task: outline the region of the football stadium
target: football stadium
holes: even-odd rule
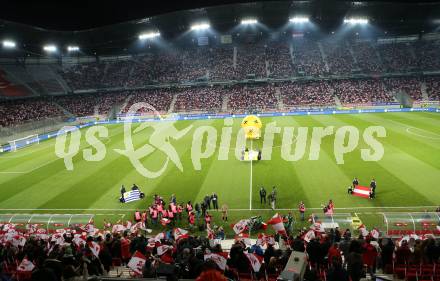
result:
[[[318,280],[322,281],[395,280],[440,281],[440,29],[440,2],[304,1],[206,1],[148,10],[119,7],[121,15],[97,14],[105,8],[92,5],[80,23],[70,22],[68,11],[65,20],[51,19],[43,2],[37,9],[45,22],[18,12],[14,18],[0,12],[0,209],[0,280],[182,280]]]

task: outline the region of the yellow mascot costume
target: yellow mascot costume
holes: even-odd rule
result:
[[[261,121],[257,116],[253,115],[248,115],[242,120],[241,125],[245,133],[246,139],[259,139],[261,135],[262,122]]]

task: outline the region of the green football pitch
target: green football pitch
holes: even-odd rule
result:
[[[281,133],[274,134],[271,159],[253,162],[241,161],[236,158],[237,137],[240,129],[240,119],[234,119],[232,126],[232,138],[229,146],[220,142],[222,131],[226,127],[224,120],[216,119],[174,122],[174,126],[179,130],[192,126],[188,133],[179,139],[166,139],[175,149],[181,162],[181,170],[173,161],[169,160],[164,172],[156,178],[146,178],[135,169],[129,158],[116,152],[115,149],[125,149],[123,124],[104,125],[108,130],[108,137],[98,138],[105,146],[105,157],[99,161],[86,161],[82,153],[86,148],[96,150],[84,139],[88,128],[81,129],[81,142],[79,151],[73,158],[73,170],[67,170],[63,160],[55,154],[55,138],[14,152],[0,154],[0,213],[87,213],[113,216],[124,215],[131,216],[133,209],[146,209],[154,194],[159,194],[167,200],[175,193],[179,202],[200,202],[205,195],[217,192],[220,206],[225,203],[230,207],[230,222],[255,215],[262,215],[265,219],[277,212],[284,214],[289,210],[297,211],[298,201],[304,201],[309,213],[314,212],[322,213],[321,205],[331,199],[335,202],[336,212],[356,213],[368,224],[379,224],[377,213],[385,211],[434,210],[440,203],[440,113],[392,113],[292,116],[260,118],[264,127],[271,123],[280,128]],[[384,149],[382,157],[376,161],[363,161],[360,150],[371,148],[362,135],[369,126],[383,126],[387,136],[375,138]],[[283,138],[286,127],[293,127],[292,154],[300,139],[296,137],[299,127],[308,127],[304,155],[296,161],[287,161],[283,155]],[[359,133],[359,141],[353,149],[343,155],[343,164],[337,162],[336,131],[345,126],[354,126]],[[377,182],[376,199],[372,200],[348,195],[346,191],[354,177],[358,177],[361,185],[368,186],[371,179],[375,178]],[[155,172],[162,168],[168,156],[158,148],[139,160],[143,167]],[[118,203],[122,183],[129,189],[133,183],[137,184],[146,195],[146,199],[125,204]],[[261,185],[269,191],[276,185],[278,196],[276,211],[270,210],[268,205],[260,205],[258,191]],[[134,129],[140,124],[133,124],[131,133],[135,149],[147,143],[154,130],[149,127],[135,134]],[[333,126],[333,133],[322,138],[321,143],[312,138],[313,128]],[[197,140],[201,140],[201,150],[208,156],[200,160],[200,169],[196,169],[197,161],[194,156]],[[212,128],[218,137],[198,137],[193,133],[207,127]],[[262,149],[265,138],[247,142],[244,146]],[[214,213],[215,222],[220,223],[220,214]],[[321,148],[316,155],[316,147]]]

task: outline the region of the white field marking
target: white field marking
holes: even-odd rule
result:
[[[50,160],[44,163],[43,164],[26,171],[0,171],[0,174],[25,174],[30,173],[34,171],[52,163],[58,160],[62,160],[62,158],[58,158],[57,156],[57,158]],[[88,145],[78,150],[82,150],[91,146],[93,145],[91,144]],[[107,144],[110,140],[110,138],[107,138],[107,141],[103,144]]]
[[[423,129],[421,129],[414,127],[407,127],[406,130],[407,133],[420,137],[428,139],[436,140],[440,140],[440,135],[433,132],[428,131]],[[438,136],[436,137],[432,137],[424,135],[423,135],[412,131],[410,131],[414,129],[427,132],[430,134]]]
[[[253,160],[251,157],[250,173],[250,188],[249,195],[250,193],[249,204],[249,210],[252,210],[252,188],[253,168]],[[253,141],[251,138],[251,147],[250,151],[252,151],[253,147]],[[253,152],[252,155],[253,157]]]
[[[0,154],[0,159],[16,159],[20,158],[25,157],[39,151],[49,148],[51,148],[54,144],[49,142],[49,140],[46,140],[38,144],[35,144],[39,147],[32,147],[35,149],[31,150],[29,149],[26,153],[22,153],[23,150],[22,149],[26,149],[24,148],[20,149],[20,150],[16,151],[2,152],[4,153]],[[7,154],[13,154],[18,151],[20,152],[19,155],[11,156]]]
[[[386,120],[396,124],[401,127],[405,127],[405,131],[410,134],[420,137],[430,139],[436,140],[440,140],[440,134],[435,133],[430,131],[412,126],[402,122],[389,119]],[[427,132],[429,134],[437,136],[438,137],[431,137],[419,134],[411,131],[410,129],[415,129],[421,131]]]
[[[140,210],[138,209],[104,209],[106,208],[98,209],[74,209],[76,208],[70,209],[68,208],[64,209],[60,208],[48,209],[49,208],[42,209],[36,208],[32,209],[28,209],[0,208],[0,211],[88,211],[92,212],[101,211],[126,212]],[[349,207],[335,208],[335,210],[345,210],[368,209],[372,210],[377,209],[393,209],[397,210],[402,209],[423,209],[436,208],[439,206],[400,206],[378,207]],[[291,209],[285,208],[275,209],[275,211],[282,211],[295,210],[296,208],[289,208]],[[269,208],[267,209],[252,209],[252,211],[274,211]],[[231,211],[249,211],[249,209],[228,209]],[[306,208],[312,210],[322,210],[322,206],[318,208]],[[419,213],[424,213],[423,211]],[[410,212],[413,213],[415,212]]]

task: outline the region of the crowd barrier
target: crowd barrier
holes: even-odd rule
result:
[[[263,117],[297,116],[308,115],[321,115],[344,114],[380,113],[403,112],[440,112],[440,108],[372,108],[368,109],[352,109],[348,110],[332,109],[320,109],[304,110],[285,112],[255,113],[256,116]],[[143,122],[162,121],[196,120],[213,119],[222,119],[230,117],[235,118],[242,118],[250,114],[174,114],[164,119],[158,117],[144,118],[140,118],[140,115],[135,114],[130,118],[123,120],[103,120],[92,122],[90,122],[74,126],[72,130],[80,129],[94,125],[105,124],[123,124],[127,122],[139,123]],[[38,136],[40,142],[46,140],[56,137],[69,131],[61,130],[55,132],[44,134]],[[0,148],[0,153],[12,151],[10,145],[6,144]],[[21,148],[21,146],[17,145],[17,149]]]

